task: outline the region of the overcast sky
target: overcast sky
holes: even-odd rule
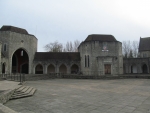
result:
[[[10,25],[26,29],[28,33],[32,34],[36,36],[38,40],[38,51],[40,52],[45,51],[43,47],[50,42],[58,41],[64,44],[68,41],[73,41],[75,40],[84,41],[87,36],[91,34],[110,34],[114,36],[118,41],[131,40],[135,40],[139,41],[140,37],[150,37],[150,0],[0,0],[0,27],[4,25]]]

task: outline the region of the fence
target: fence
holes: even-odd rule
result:
[[[4,74],[4,73],[0,75],[0,78],[8,80],[20,82],[22,84],[24,81],[25,83],[25,74],[23,73],[18,73]]]

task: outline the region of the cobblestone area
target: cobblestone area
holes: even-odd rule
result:
[[[21,113],[150,113],[150,79],[129,79],[107,80],[87,80],[65,79],[53,79],[51,80],[30,81],[26,82],[26,85],[31,86],[37,88],[37,91],[34,96],[26,98],[19,99],[17,100],[12,100],[5,104],[8,108],[9,107],[14,110]]]

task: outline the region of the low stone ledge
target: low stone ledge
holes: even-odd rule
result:
[[[7,90],[3,92],[0,94],[0,103],[4,104],[5,103],[8,101],[14,92],[16,90]]]

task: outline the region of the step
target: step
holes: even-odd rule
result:
[[[36,91],[36,89],[34,87],[31,92],[27,94],[25,93],[20,95],[16,94],[15,96],[15,94],[11,96],[11,99],[15,99],[27,97],[34,95],[34,94]]]
[[[19,88],[18,88],[11,97],[10,99],[15,99],[27,97],[34,95],[34,94],[36,90],[35,88],[27,86],[23,86]]]
[[[16,92],[12,95],[19,95],[28,94],[35,88],[30,87],[26,92]]]
[[[22,86],[16,89],[16,91],[20,91],[24,89],[25,88],[22,84]]]

